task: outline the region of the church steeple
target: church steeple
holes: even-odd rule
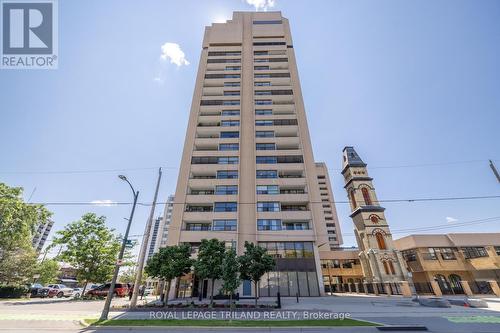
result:
[[[370,282],[393,282],[406,280],[407,272],[401,254],[395,249],[389,227],[384,214],[385,208],[381,207],[378,201],[373,183],[373,179],[368,175],[367,166],[352,146],[343,148],[343,164],[342,175],[344,176],[345,186],[351,207],[352,212],[350,216],[353,220],[355,227],[355,233],[357,242],[360,249],[360,259],[366,279]]]

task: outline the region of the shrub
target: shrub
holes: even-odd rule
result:
[[[23,286],[14,286],[0,285],[0,298],[17,298],[28,295],[29,290],[27,287]]]

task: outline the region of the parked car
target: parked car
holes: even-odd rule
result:
[[[72,296],[75,298],[80,298],[82,296],[83,288],[73,288],[73,292]]]
[[[43,294],[47,294],[46,295],[41,297],[47,297],[51,298],[55,296],[59,298],[64,297],[69,297],[73,295],[73,288],[70,288],[62,284],[50,284],[46,287],[42,289]]]
[[[43,297],[48,295],[48,291],[45,293],[42,292],[44,288],[42,284],[36,283],[35,283],[30,286],[30,297],[34,298],[35,297]]]
[[[110,283],[108,283],[95,288],[90,290],[87,294],[89,295],[106,297],[109,291],[110,285]],[[114,296],[123,297],[127,296],[128,295],[129,287],[127,284],[121,283],[116,283],[115,285],[114,292]]]

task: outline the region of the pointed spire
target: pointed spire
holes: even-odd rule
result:
[[[343,149],[343,169],[344,169],[349,166],[360,167],[365,167],[366,165],[357,153],[352,146],[348,146]]]

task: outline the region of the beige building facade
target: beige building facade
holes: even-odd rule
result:
[[[289,23],[279,12],[234,12],[232,20],[206,27],[175,196],[167,245],[186,243],[191,245],[194,257],[201,239],[217,238],[236,248],[239,255],[243,253],[245,242],[252,242],[264,247],[276,258],[276,269],[262,278],[258,292],[259,296],[275,296],[279,291],[282,296],[318,296],[324,294],[319,252],[340,246],[342,239],[326,164],[315,163],[308,127]],[[199,290],[210,293],[195,276],[190,275],[177,283],[176,291],[170,291],[177,296],[199,296]],[[256,293],[251,283],[244,281],[239,291],[241,297],[253,297]]]

